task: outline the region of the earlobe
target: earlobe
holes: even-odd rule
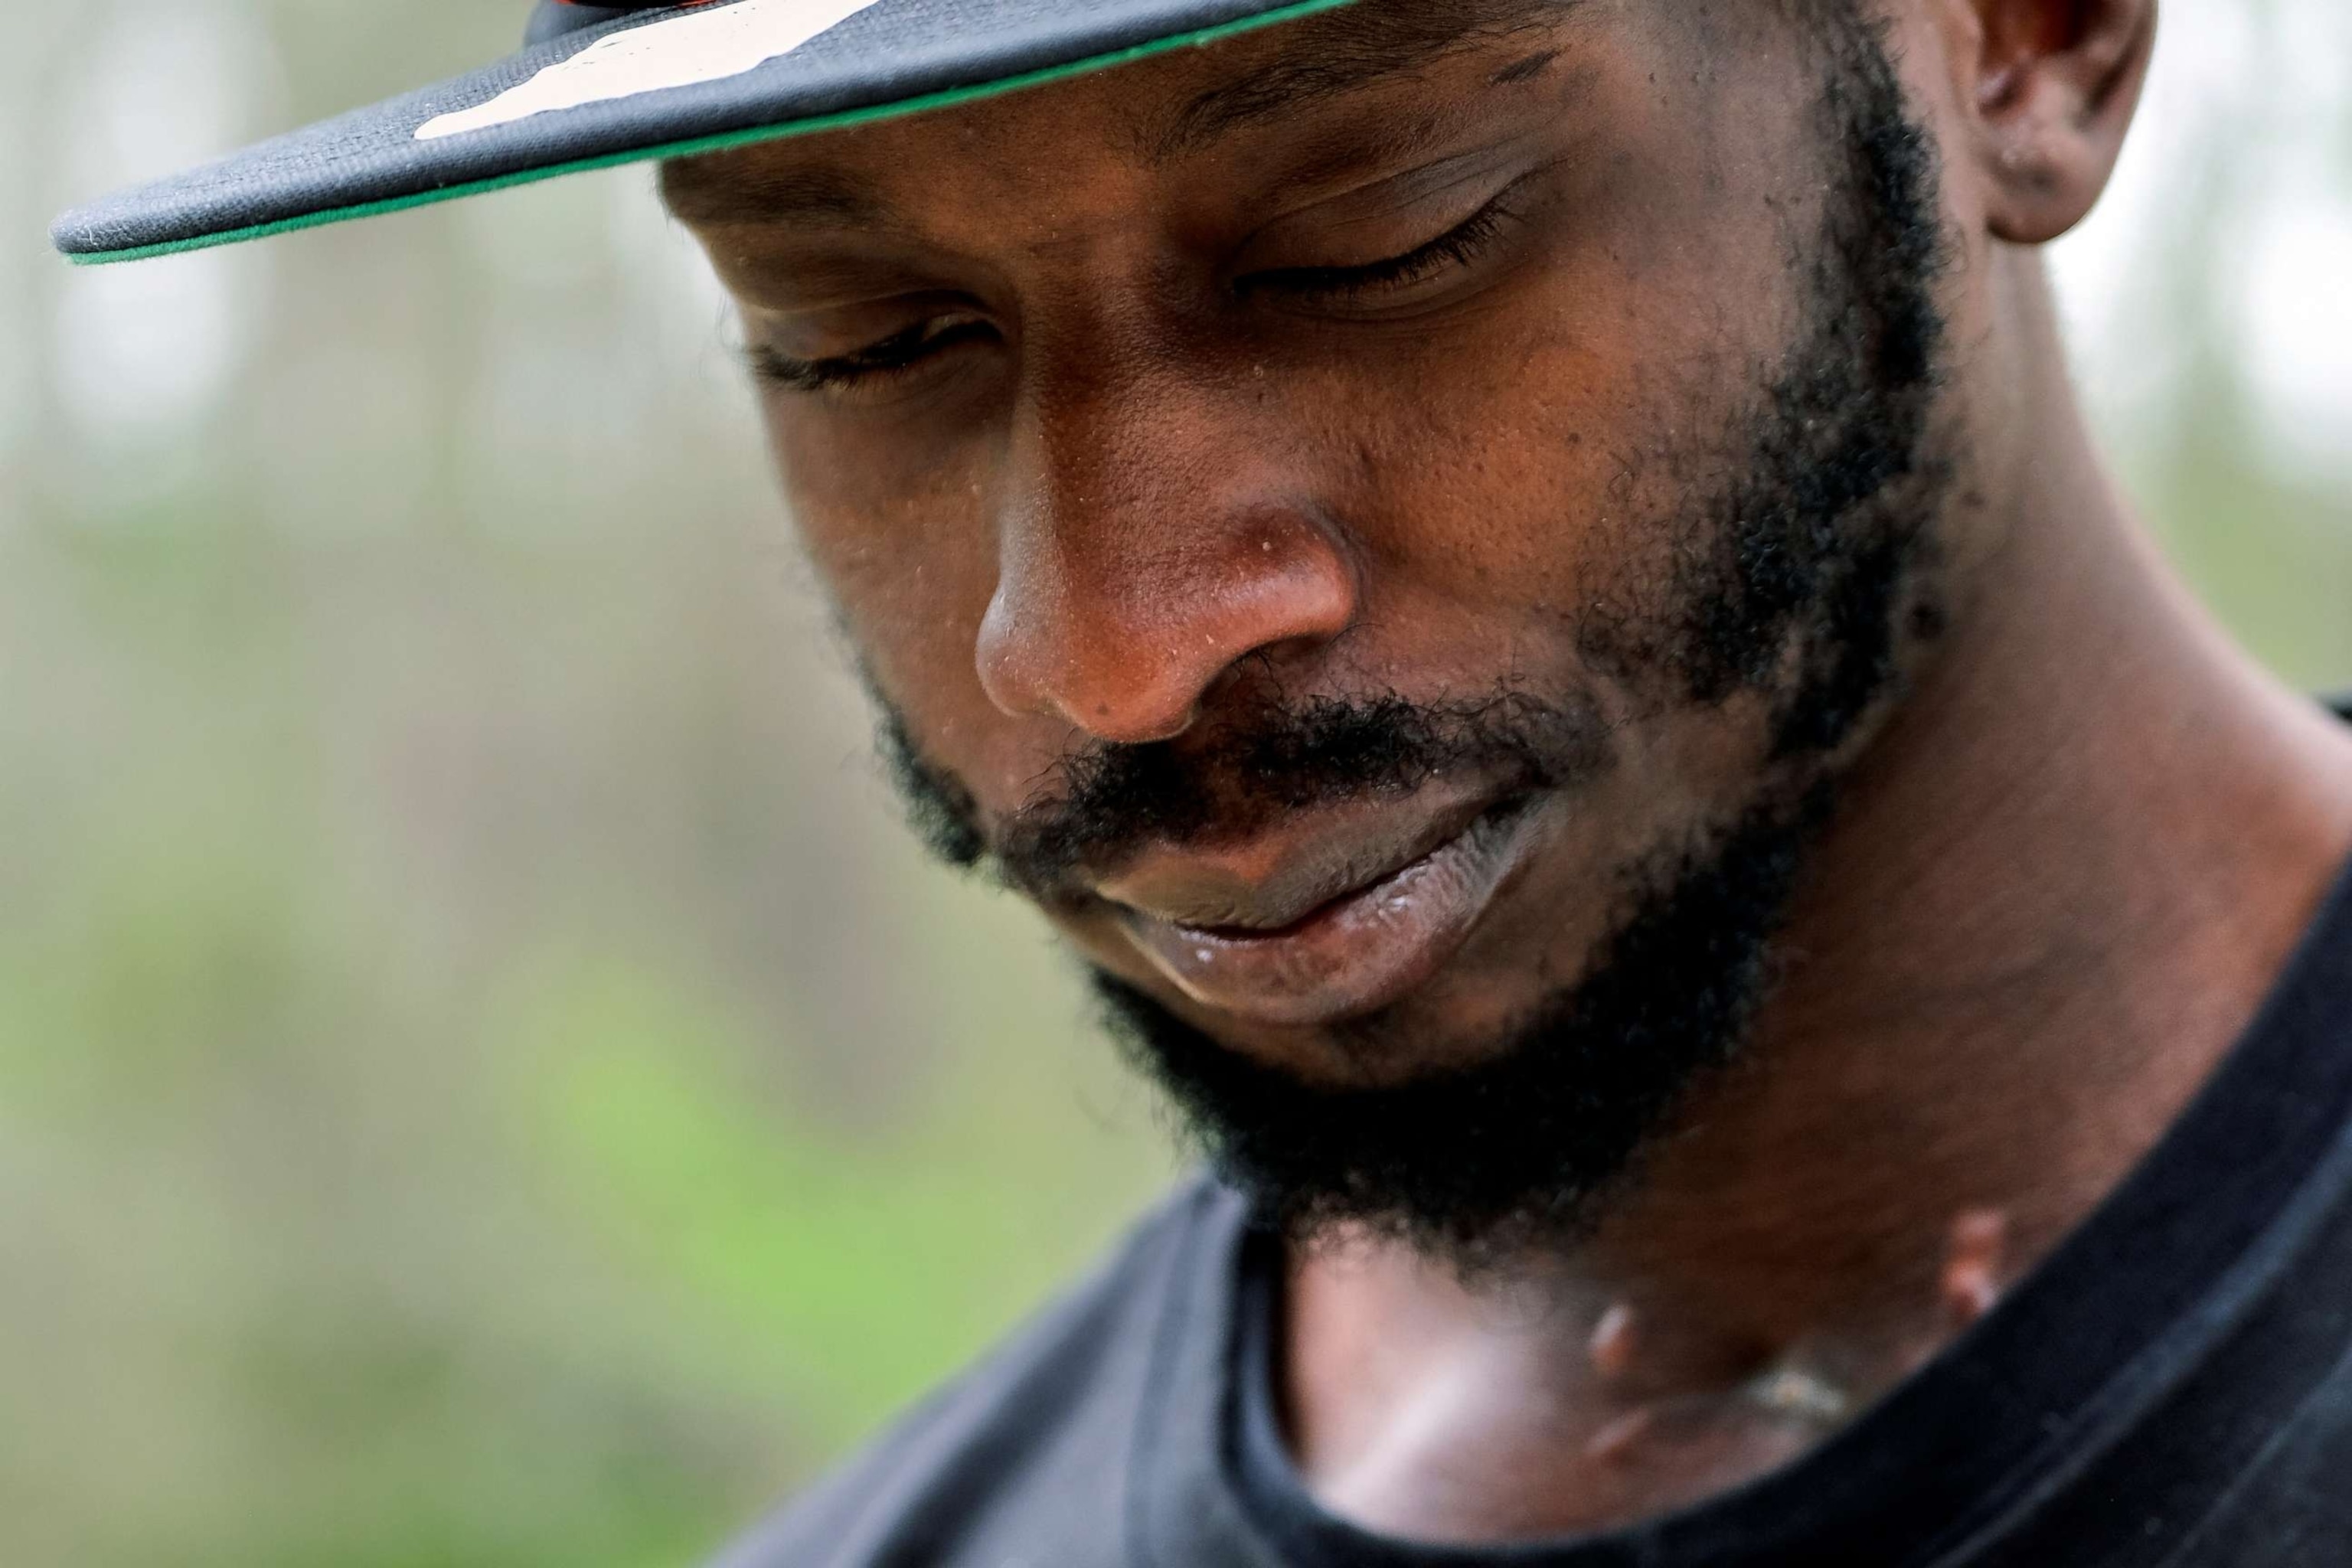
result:
[[[2068,231],[2090,211],[2113,171],[2144,82],[2155,33],[2157,0],[1967,0],[1978,24],[1971,110],[1990,229],[1996,237],[2017,244],[2042,245]]]

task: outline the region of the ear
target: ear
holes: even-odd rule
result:
[[[1952,62],[1965,89],[1962,108],[1973,117],[1973,149],[1984,185],[1989,226],[1996,237],[2020,244],[2042,244],[2066,232],[2089,212],[2113,171],[2144,82],[2155,35],[2157,0],[1958,0],[1961,57]]]

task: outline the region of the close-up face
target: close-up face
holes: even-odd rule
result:
[[[1078,79],[808,142],[788,139],[669,164],[664,192],[734,295],[793,517],[873,690],[918,819],[951,859],[988,862],[1045,912],[1098,975],[1115,1019],[1230,1162],[1295,1217],[1370,1217],[1465,1238],[1534,1213],[1568,1222],[1743,1029],[1808,837],[1944,626],[1977,552],[1970,357],[1996,323],[1938,133],[1930,23],[1871,24],[1844,2],[1364,4]]]

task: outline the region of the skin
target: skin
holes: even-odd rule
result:
[[[1158,963],[1119,906],[1232,910],[1329,860],[1334,833],[1411,837],[1458,802],[1382,802],[1372,830],[1306,811],[1209,844],[1158,849],[1045,905],[1075,948],[1237,1049],[1308,1078],[1403,1079],[1463,1058],[1606,936],[1614,870],[1738,806],[1774,766],[1761,699],[1674,704],[1634,678],[1592,684],[1564,609],[1650,583],[1673,545],[1627,521],[1672,513],[1671,478],[1637,460],[1675,423],[1727,412],[1750,368],[1785,353],[1802,304],[1790,249],[1819,211],[1818,64],[1763,5],[1592,0],[1564,15],[1523,18],[1344,93],[1265,101],[1211,136],[1200,104],[1340,38],[1348,12],[954,110],[674,164],[665,182],[771,359],[834,359],[913,330],[940,345],[902,372],[843,386],[767,386],[768,423],[794,520],[869,674],[991,825],[1009,819],[1073,744],[1205,737],[1257,681],[1295,692],[1481,693],[1508,671],[1585,681],[1604,704],[1620,764],[1587,791],[1541,805],[1531,847],[1465,941],[1383,989],[1303,981],[1223,1005]],[[1937,431],[1958,468],[1935,567],[1943,633],[1907,653],[1905,688],[1847,742],[1842,809],[1809,859],[1745,1069],[1709,1084],[1591,1237],[1464,1277],[1397,1242],[1339,1236],[1294,1248],[1282,1319],[1279,1400],[1301,1472],[1326,1506],[1372,1529],[1424,1539],[1486,1542],[1611,1525],[1693,1500],[1788,1459],[1930,1355],[2072,1228],[2150,1147],[2242,1029],[2352,845],[2352,739],[2246,660],[2175,584],[2104,473],[2074,409],[2036,247],[2078,222],[2103,187],[2129,122],[2153,37],[2153,0],[1889,0],[1889,43],[1942,158],[1949,366]],[[1380,262],[1439,236],[1502,188],[1516,190],[1507,230],[1476,258],[1375,292],[1311,298],[1248,281]],[[1372,1056],[1341,1028],[1378,991],[1394,1023]]]

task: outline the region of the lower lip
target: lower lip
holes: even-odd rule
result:
[[[1124,923],[1142,952],[1168,980],[1201,1005],[1263,1024],[1302,1027],[1332,1024],[1387,1006],[1425,982],[1459,950],[1523,857],[1533,813],[1522,804],[1488,812],[1452,840],[1375,883],[1321,906],[1293,925],[1265,931],[1191,927],[1129,911]]]

